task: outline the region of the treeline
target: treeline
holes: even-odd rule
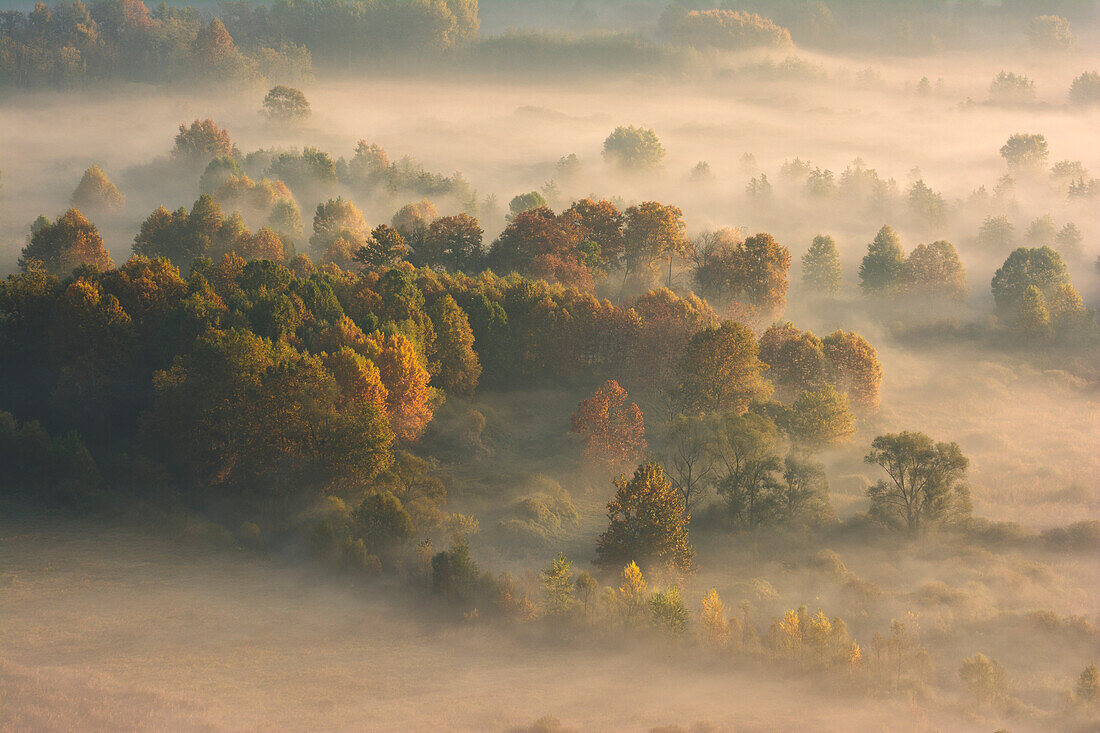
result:
[[[193,7],[162,4],[151,11],[141,0],[96,0],[88,6],[79,0],[59,0],[52,7],[40,1],[31,12],[5,11],[0,17],[0,77],[5,85],[29,88],[107,81],[176,82],[297,82],[311,77],[313,56],[327,65],[347,65],[369,59],[418,56],[443,52],[477,35],[477,0],[385,0],[320,2],[316,0],[279,0],[271,5],[225,2],[214,18]]]

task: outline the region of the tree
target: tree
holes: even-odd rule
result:
[[[664,465],[668,466],[672,482],[681,495],[686,509],[690,514],[702,499],[715,468],[715,461],[713,441],[714,427],[713,420],[704,415],[679,415],[672,421],[667,438]]]
[[[441,264],[457,272],[473,272],[478,268],[482,254],[482,241],[483,231],[477,219],[464,213],[458,215],[441,217],[432,222],[428,229],[424,247],[426,257],[420,257],[429,265]]]
[[[822,340],[829,380],[837,390],[848,395],[853,405],[865,412],[875,412],[879,405],[879,391],[883,375],[883,370],[875,349],[861,336],[853,332],[837,331]]]
[[[53,222],[37,223],[26,247],[22,250],[18,265],[25,271],[29,270],[34,262],[39,262],[46,272],[59,277],[66,277],[80,266],[90,266],[102,270],[110,269],[113,264],[96,227],[78,209],[70,208]]]
[[[743,50],[761,46],[779,48],[785,48],[792,44],[790,32],[769,19],[754,13],[723,9],[685,11],[672,4],[660,18],[661,33],[674,42],[703,48],[710,47],[733,50]]]
[[[740,289],[749,302],[770,311],[780,310],[785,302],[785,297],[788,286],[788,272],[790,265],[790,254],[787,248],[779,244],[768,233],[759,233],[746,239],[742,245]]]
[[[624,566],[620,574],[621,582],[616,594],[616,598],[627,618],[634,618],[645,608],[648,586],[641,570],[636,562],[632,561]]]
[[[318,204],[313,221],[313,234],[310,239],[310,244],[315,254],[319,257],[338,239],[343,239],[351,245],[359,243],[349,255],[353,254],[366,244],[369,228],[361,212],[353,202],[338,197]]]
[[[683,412],[717,412],[730,411],[739,414],[745,411],[754,399],[767,397],[772,390],[762,374],[766,368],[758,359],[758,346],[752,333],[746,326],[726,320],[719,327],[705,329],[692,336],[674,369],[673,396]]]
[[[686,226],[682,219],[682,211],[679,207],[648,201],[630,207],[625,211],[624,248],[624,271],[626,275],[641,273],[653,267],[659,258],[667,257],[669,265],[669,283],[671,283],[672,261],[673,255],[687,256],[690,252],[690,243],[686,236]]]
[[[1079,675],[1074,693],[1078,702],[1090,708],[1095,708],[1100,702],[1100,671],[1095,663],[1091,663]]]
[[[1060,286],[1069,282],[1068,270],[1061,256],[1055,250],[1045,246],[1040,248],[1018,248],[1011,253],[1000,268],[996,272],[991,282],[992,293],[998,310],[1004,315],[1011,314],[1017,311],[1029,287],[1035,286],[1045,298],[1053,295]]]
[[[433,322],[436,334],[435,346],[435,358],[439,365],[439,383],[448,392],[458,394],[468,394],[476,388],[482,369],[478,356],[474,349],[474,337],[466,313],[460,308],[451,295],[447,294],[441,297],[433,306]]]
[[[367,267],[378,270],[388,268],[405,257],[408,252],[404,239],[396,229],[385,224],[381,224],[372,230],[364,245],[359,248],[353,255],[354,260]]]
[[[701,602],[701,622],[702,628],[708,639],[720,647],[726,646],[730,639],[730,626],[725,613],[724,605],[720,598],[716,588],[712,587],[704,596]]]
[[[1087,106],[1100,104],[1100,73],[1093,71],[1087,71],[1075,78],[1072,83],[1069,92],[1069,98],[1072,103],[1078,106]]]
[[[946,300],[958,303],[965,301],[968,293],[968,286],[965,271],[953,245],[946,241],[940,240],[929,244],[920,244],[909,253],[899,277],[900,291],[905,294],[940,300]]]
[[[393,431],[397,439],[406,442],[414,441],[420,436],[432,418],[431,392],[428,386],[430,375],[421,362],[413,343],[400,333],[383,336],[380,332],[369,337],[369,347],[372,361],[378,366],[383,383],[387,391],[387,410]]]
[[[1029,20],[1027,31],[1029,42],[1033,49],[1040,51],[1059,52],[1065,52],[1071,50],[1075,44],[1076,39],[1071,32],[1069,21],[1063,17],[1052,15],[1041,15]]]
[[[802,392],[789,407],[783,409],[777,421],[796,446],[811,450],[819,450],[847,442],[855,432],[855,428],[847,397],[837,392],[832,386],[825,385],[815,389]]]
[[[978,234],[978,243],[985,250],[996,253],[1001,253],[1011,248],[1014,242],[1014,228],[1006,216],[987,216]]]
[[[414,251],[420,248],[431,223],[440,216],[434,204],[426,199],[420,201],[407,204],[396,212],[391,221],[392,226],[401,234]]]
[[[768,376],[777,387],[777,397],[784,401],[790,401],[806,391],[819,389],[827,384],[826,360],[822,341],[814,333],[797,331],[789,322],[775,323],[765,331],[760,340],[760,359],[769,365]]]
[[[842,284],[842,274],[840,258],[836,243],[832,236],[825,235],[819,235],[814,238],[809,249],[802,258],[802,283],[810,291],[816,294],[830,296],[839,294]]]
[[[956,443],[935,443],[926,434],[907,432],[882,435],[872,441],[870,452],[865,457],[865,463],[878,465],[886,471],[889,480],[881,480],[869,488],[867,493],[871,500],[871,514],[889,526],[900,527],[914,533],[923,528],[969,514],[968,490],[962,481],[969,464]]]
[[[659,464],[650,462],[640,465],[629,482],[624,476],[614,481],[617,488],[616,494],[608,503],[609,526],[597,541],[597,564],[603,567],[617,567],[627,563],[667,562],[682,571],[689,571],[693,565],[694,551],[689,542],[687,525],[689,518],[685,513],[681,497],[670,484]]]
[[[1033,103],[1035,99],[1035,90],[1033,81],[1026,76],[1008,72],[1002,70],[991,82],[989,92],[991,102],[1003,105],[1021,105]]]
[[[980,706],[990,704],[1003,697],[1006,691],[1007,684],[1005,671],[997,661],[988,658],[981,653],[977,653],[971,658],[964,659],[959,670],[960,678],[967,690],[975,699]]]
[[[568,221],[579,231],[582,241],[594,243],[598,249],[598,256],[604,267],[614,270],[623,266],[622,258],[624,253],[624,216],[614,204],[605,200],[596,201],[586,198],[573,203],[561,216],[563,220]]]
[[[1014,329],[1025,339],[1032,342],[1039,342],[1047,340],[1053,335],[1052,320],[1042,292],[1036,286],[1029,286],[1025,291],[1020,301],[1019,308],[1016,313],[1013,324]]]
[[[532,209],[549,206],[543,195],[537,191],[532,191],[527,193],[517,195],[510,200],[509,207],[510,212],[513,217],[518,214]]]
[[[71,202],[74,207],[81,207],[93,211],[97,209],[115,211],[122,209],[125,202],[124,196],[98,165],[94,165],[86,170],[72,196]]]
[[[572,565],[562,552],[558,552],[550,566],[541,572],[541,581],[543,597],[543,609],[547,615],[560,617],[568,614],[575,604],[573,577]]]
[[[772,422],[759,415],[749,413],[741,416],[732,414],[724,416],[719,426],[717,451],[721,475],[717,483],[717,493],[725,499],[730,520],[734,525],[751,528],[762,525],[775,517],[781,488],[777,475],[781,468],[781,463],[776,451],[779,441],[778,431]]]
[[[371,554],[379,555],[394,547],[410,540],[415,534],[415,528],[412,519],[399,498],[388,490],[372,494],[364,499],[352,514],[352,521],[355,532],[362,539]]]
[[[797,523],[816,524],[834,516],[828,497],[829,488],[824,465],[814,461],[807,456],[792,452],[784,458],[783,473],[783,483],[780,496],[780,515],[785,523]]]
[[[175,142],[173,155],[176,159],[204,164],[212,158],[232,155],[233,150],[228,131],[218,127],[211,119],[201,120],[195,119],[189,128],[181,123]]]
[[[665,151],[654,131],[648,128],[635,127],[632,125],[627,127],[619,126],[605,139],[603,146],[603,156],[605,160],[625,171],[635,172],[655,169],[659,167],[665,155]]]
[[[942,195],[936,192],[921,180],[916,180],[908,192],[908,202],[910,210],[917,221],[928,227],[942,227],[946,220],[947,207]]]
[[[1049,154],[1048,144],[1043,135],[1039,134],[1013,134],[1001,148],[1000,153],[1005,160],[1011,172],[1025,173],[1038,171],[1045,167]]]
[[[579,403],[577,410],[572,417],[572,432],[581,436],[585,443],[585,457],[591,460],[601,460],[613,463],[624,463],[639,459],[646,450],[644,419],[641,411],[635,403],[627,403],[627,392],[614,380],[608,380],[589,397]]]
[[[263,114],[275,121],[285,123],[291,123],[303,121],[311,116],[311,109],[308,101],[305,96],[300,90],[284,85],[277,85],[268,91],[263,101]]]
[[[680,589],[676,586],[671,586],[663,591],[654,594],[649,603],[650,614],[655,626],[662,631],[675,634],[683,633],[687,627],[689,613],[681,597]]]
[[[589,603],[593,595],[599,588],[599,583],[591,574],[586,571],[582,571],[576,578],[575,585],[576,595],[583,605],[586,616],[589,609]]]
[[[904,266],[905,257],[899,236],[891,227],[884,225],[876,235],[861,263],[859,270],[860,285],[865,295],[889,295],[896,291]]]

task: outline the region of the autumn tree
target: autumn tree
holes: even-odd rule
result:
[[[992,704],[1006,694],[1007,683],[1005,671],[998,662],[987,657],[980,652],[971,657],[963,660],[959,670],[959,675],[962,683],[980,706]]]
[[[377,365],[387,392],[387,409],[394,434],[398,440],[406,442],[415,441],[423,432],[433,415],[429,385],[430,375],[421,362],[413,343],[401,333],[386,335],[377,333],[369,337],[369,351],[372,361]]]
[[[870,452],[865,457],[865,463],[881,466],[889,478],[879,481],[866,491],[871,500],[871,514],[888,526],[901,528],[914,533],[924,528],[969,515],[969,492],[963,481],[969,462],[956,443],[936,443],[925,434],[906,432],[882,435],[872,441]]]
[[[580,240],[595,245],[594,254],[600,267],[608,269],[618,269],[622,267],[625,244],[623,231],[625,220],[624,216],[613,203],[605,200],[597,201],[587,198],[574,202],[560,217],[578,231]]]
[[[625,463],[639,459],[646,450],[644,419],[641,411],[634,402],[627,403],[628,393],[614,380],[608,380],[589,397],[581,401],[572,417],[572,432],[580,435],[585,444],[585,457],[591,460],[600,460],[612,463]]]
[[[758,359],[758,348],[755,337],[747,327],[732,321],[726,321],[716,328],[705,329],[692,336],[674,370],[673,396],[683,412],[744,412],[752,401],[769,395],[772,389],[763,376],[766,367]]]
[[[665,149],[652,129],[632,126],[618,126],[605,140],[603,146],[603,156],[606,161],[625,171],[636,172],[658,168],[665,157]]]
[[[788,285],[788,272],[790,264],[790,254],[787,248],[777,243],[769,234],[759,233],[743,241],[736,240],[728,244],[724,242],[715,247],[707,247],[701,254],[694,276],[703,293],[720,297],[742,299],[767,311],[776,311],[783,306]]]
[[[779,409],[776,421],[794,445],[813,451],[835,446],[848,441],[855,432],[855,428],[847,397],[828,384],[814,389],[804,391],[787,407]]]
[[[690,255],[690,242],[686,236],[686,225],[682,219],[682,212],[679,207],[648,201],[629,207],[624,214],[624,271],[626,275],[641,274],[653,268],[658,260],[668,258],[668,280],[671,285],[672,261],[674,255],[685,256]]]
[[[826,360],[822,340],[812,333],[800,331],[788,322],[778,322],[769,327],[761,336],[759,343],[759,359],[768,365],[768,378],[775,384],[778,398],[789,402],[805,391],[820,388],[827,383]]]
[[[654,594],[649,601],[649,609],[652,622],[657,629],[668,633],[677,634],[682,633],[686,630],[689,618],[689,614],[686,606],[683,601],[679,587],[673,585]]]
[[[291,123],[303,121],[311,115],[311,109],[308,101],[305,96],[300,90],[284,85],[277,85],[269,90],[263,100],[263,114],[272,120],[284,123]]]
[[[403,206],[392,217],[391,224],[402,236],[414,252],[420,249],[427,234],[430,224],[439,217],[439,213],[435,206],[427,198],[417,202],[412,202]]]
[[[353,260],[371,269],[386,269],[401,260],[407,255],[408,249],[402,236],[395,228],[385,224],[381,224],[372,230],[362,246],[353,253]]]
[[[118,211],[124,206],[125,200],[124,196],[98,165],[94,165],[86,170],[72,196],[71,202],[74,207],[80,207],[92,211],[98,210]]]
[[[992,294],[998,309],[1002,314],[1011,314],[1017,311],[1025,295],[1030,287],[1036,287],[1045,298],[1053,295],[1059,287],[1069,282],[1068,270],[1061,256],[1052,248],[1044,246],[1040,248],[1018,248],[1011,253],[1000,268],[996,272],[991,283]]]
[[[682,571],[691,570],[695,553],[689,542],[687,526],[688,519],[680,496],[667,480],[661,467],[655,463],[646,463],[639,466],[630,481],[623,476],[616,480],[617,492],[608,504],[609,527],[597,541],[597,564],[603,567],[619,567],[630,562],[653,563],[668,563]]]
[[[418,260],[427,265],[442,265],[456,272],[473,272],[479,267],[482,251],[482,241],[483,231],[477,219],[464,213],[458,215],[441,217],[432,222],[427,231],[422,250],[416,253]]]
[[[838,295],[842,285],[842,274],[840,258],[835,240],[829,235],[819,235],[814,237],[810,247],[801,259],[802,271],[802,284],[811,292],[821,295]]]
[[[175,145],[172,156],[179,160],[205,164],[208,160],[215,157],[232,155],[233,150],[228,131],[218,127],[211,119],[201,120],[196,119],[189,127],[181,124],[175,140]]]
[[[922,243],[911,251],[905,261],[899,277],[900,292],[907,294],[960,303],[966,300],[968,289],[965,271],[954,247],[949,242],[940,240],[927,245]]]
[[[344,240],[351,249],[349,257],[361,247],[366,245],[369,228],[360,210],[350,201],[340,197],[318,204],[313,221],[313,234],[310,239],[310,245],[318,259],[338,240]]]
[[[439,384],[448,392],[458,394],[468,394],[476,388],[482,371],[481,363],[474,349],[474,337],[466,313],[460,308],[451,295],[447,294],[438,299],[432,308],[432,315],[436,336],[434,347],[435,358],[439,365]]]
[[[848,395],[853,406],[864,412],[875,412],[879,405],[879,391],[883,375],[883,370],[875,349],[861,336],[853,332],[837,331],[822,340],[829,380],[837,390]]]
[[[78,209],[72,208],[60,215],[53,223],[45,220],[36,225],[28,243],[22,250],[18,265],[26,272],[36,261],[49,273],[59,277],[67,277],[75,269],[85,265],[104,270],[111,268],[113,264],[96,227]]]
[[[1051,315],[1042,292],[1036,286],[1030,286],[1024,291],[1012,322],[1013,329],[1028,342],[1040,342],[1049,339],[1053,334]]]
[[[904,267],[905,257],[900,238],[891,227],[884,225],[876,235],[860,265],[859,271],[860,285],[865,295],[888,295],[896,290]]]
[[[725,607],[719,596],[717,589],[712,587],[704,596],[701,602],[701,627],[708,640],[720,647],[726,646],[730,640],[730,625],[725,613]]]

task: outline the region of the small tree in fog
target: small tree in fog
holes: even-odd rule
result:
[[[889,477],[868,488],[867,494],[871,501],[870,514],[886,525],[916,532],[925,527],[970,514],[969,493],[963,481],[969,462],[956,443],[936,443],[924,433],[906,432],[882,435],[873,440],[870,451],[865,457],[865,463],[880,465]]]
[[[991,288],[998,311],[1003,315],[1009,315],[1017,311],[1028,288],[1034,286],[1043,294],[1044,298],[1052,296],[1060,286],[1069,282],[1068,270],[1061,256],[1052,248],[1044,246],[1039,248],[1018,248],[1011,253],[1000,268],[996,272],[991,282]]]
[[[955,247],[949,242],[941,240],[928,244],[920,244],[911,251],[907,257],[900,276],[900,288],[903,293],[931,299],[960,303],[966,300],[968,292],[966,274]]]
[[[680,495],[670,484],[660,465],[652,462],[640,465],[630,480],[622,476],[614,482],[617,487],[616,495],[608,502],[609,527],[597,540],[597,564],[604,567],[613,567],[632,562],[649,562],[668,563],[683,571],[691,570],[695,553],[689,542],[687,525],[688,521]]]
[[[801,522],[815,524],[834,516],[828,497],[828,482],[823,464],[812,460],[807,456],[791,452],[784,460],[783,485],[780,494],[780,512],[784,521],[790,523]]]
[[[1095,709],[1100,702],[1100,671],[1095,663],[1088,665],[1081,673],[1078,678],[1074,693],[1075,700],[1090,709]]]
[[[547,615],[556,616],[566,615],[575,605],[572,565],[562,552],[558,552],[550,566],[541,572],[541,581],[544,611]]]
[[[1053,334],[1051,315],[1042,292],[1036,286],[1029,286],[1024,292],[1012,323],[1014,330],[1027,342],[1040,342],[1049,339]]]
[[[660,630],[676,634],[682,633],[686,630],[688,622],[688,611],[683,601],[679,587],[671,586],[665,590],[657,593],[649,600],[649,607],[652,620],[655,626]]]
[[[1016,105],[1033,103],[1035,99],[1035,93],[1034,82],[1026,76],[1002,70],[991,82],[989,92],[991,101],[998,104],[1007,105]]]
[[[89,210],[102,209],[116,211],[122,208],[125,202],[124,196],[98,165],[94,165],[87,169],[72,196],[72,203],[74,207],[83,207]]]
[[[680,493],[687,511],[692,511],[698,504],[707,490],[707,485],[713,474],[715,466],[713,439],[714,425],[709,417],[701,415],[681,415],[674,419],[667,434],[664,465],[668,468],[673,484]]]
[[[1100,104],[1100,73],[1093,71],[1088,71],[1075,78],[1071,85],[1069,92],[1070,101],[1074,104],[1080,106],[1087,106]]]
[[[991,659],[978,652],[972,657],[963,660],[959,670],[960,679],[967,690],[981,707],[990,704],[1005,696],[1007,689],[1007,681],[1004,669],[996,660]]]
[[[110,269],[113,264],[96,227],[78,209],[72,208],[61,215],[53,223],[41,216],[32,228],[32,235],[26,247],[22,250],[19,265],[25,272],[39,265],[48,273],[61,277],[67,277],[78,267],[86,265],[102,270]]]
[[[212,158],[230,155],[234,152],[228,132],[217,126],[211,119],[201,120],[196,119],[189,127],[181,124],[175,140],[173,155],[177,159],[203,163]]]
[[[272,120],[285,123],[298,122],[307,119],[311,114],[311,109],[308,101],[305,96],[300,90],[285,85],[278,85],[269,90],[263,101],[263,114]]]
[[[636,460],[644,454],[646,447],[644,419],[641,411],[635,403],[627,401],[627,392],[614,380],[608,380],[589,397],[581,402],[572,417],[572,432],[581,436],[585,444],[585,455],[587,459],[621,463]]]
[[[840,292],[842,283],[842,271],[839,253],[835,240],[829,235],[817,235],[813,240],[809,249],[801,259],[802,271],[802,282],[806,289],[814,293],[824,295],[835,295]]]
[[[978,244],[987,251],[995,253],[1002,253],[1012,248],[1015,240],[1014,233],[1014,227],[1005,215],[987,216],[978,232]]]
[[[548,206],[546,199],[539,191],[532,191],[527,193],[519,194],[512,198],[509,204],[509,209],[512,217],[523,212],[534,209]]]
[[[653,129],[630,126],[619,126],[606,139],[603,146],[603,156],[605,160],[623,170],[630,171],[650,170],[659,167],[665,156],[665,151]]]
[[[586,571],[582,571],[577,577],[575,583],[576,595],[582,604],[585,614],[588,613],[590,601],[593,595],[599,588],[599,584],[593,576]]]
[[[712,587],[704,596],[701,602],[701,625],[705,636],[719,647],[724,647],[729,643],[730,631],[730,625],[725,613],[725,607],[719,596],[717,589]]]
[[[1044,51],[1066,52],[1074,47],[1076,40],[1071,32],[1069,21],[1063,17],[1052,15],[1042,15],[1034,18],[1028,23],[1027,32],[1029,42],[1034,50]]]
[[[1010,170],[1014,172],[1031,172],[1044,169],[1049,155],[1049,149],[1044,134],[1013,134],[1000,149],[1000,154],[1005,160]]]

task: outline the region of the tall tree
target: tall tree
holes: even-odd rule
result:
[[[891,227],[884,225],[876,235],[860,265],[859,272],[860,284],[865,295],[885,295],[893,293],[896,289],[904,266],[905,257],[899,236]]]
[[[638,460],[646,450],[644,419],[641,411],[634,402],[627,403],[628,393],[614,380],[608,380],[589,397],[579,403],[577,411],[572,415],[572,432],[581,436],[585,443],[585,456],[589,459],[620,463]]]
[[[906,432],[882,435],[872,441],[870,452],[865,457],[865,463],[879,465],[889,476],[870,487],[867,493],[871,500],[871,514],[886,524],[913,532],[955,518],[968,515],[970,510],[968,491],[963,481],[969,462],[956,443],[936,443],[925,434]]]
[[[668,563],[682,571],[692,569],[695,553],[689,542],[687,525],[688,521],[680,495],[669,483],[660,465],[653,463],[639,465],[632,479],[626,481],[625,476],[616,480],[617,493],[608,503],[609,526],[597,541],[597,564],[605,568],[620,567],[628,563]]]
[[[810,247],[801,260],[802,270],[802,284],[811,292],[822,295],[838,295],[842,285],[842,272],[839,254],[835,240],[829,235],[819,235],[814,237]]]
[[[772,389],[762,375],[766,367],[758,359],[758,346],[752,333],[746,326],[726,320],[718,327],[703,330],[692,336],[675,368],[673,394],[681,409],[686,412],[712,412],[731,411],[739,414],[745,411],[754,399],[767,397]]]
[[[433,322],[436,334],[434,347],[435,359],[439,364],[438,382],[448,392],[458,394],[468,394],[476,388],[482,371],[481,363],[474,349],[474,338],[467,315],[458,305],[451,295],[447,294],[438,299],[432,308]]]
[[[31,268],[34,262],[39,262],[46,272],[61,277],[69,276],[76,268],[87,265],[103,270],[111,268],[113,264],[96,227],[78,209],[72,208],[59,216],[55,222],[44,221],[36,226],[26,247],[22,250],[19,265],[25,271]]]

